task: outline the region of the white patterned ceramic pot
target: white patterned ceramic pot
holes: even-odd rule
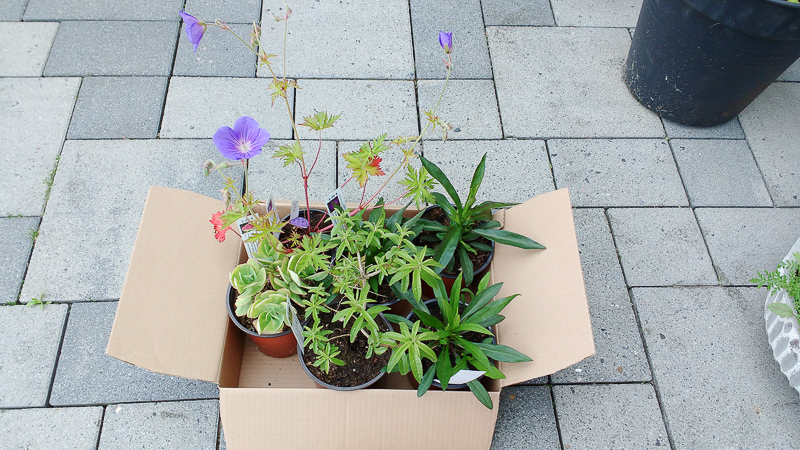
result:
[[[796,317],[781,317],[770,311],[766,306],[772,303],[779,302],[794,307],[793,299],[783,290],[767,296],[765,305],[765,320],[768,339],[773,350],[774,359],[779,363],[781,370],[788,379],[790,385],[800,393],[800,332]],[[799,238],[783,261],[793,259],[793,254],[800,251],[800,240]]]

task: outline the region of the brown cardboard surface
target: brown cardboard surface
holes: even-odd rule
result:
[[[160,187],[152,187],[149,191],[106,352],[109,355],[155,372],[208,381],[218,381],[228,319],[224,302],[229,272],[236,264],[241,241],[234,235],[221,244],[215,238],[209,220],[213,213],[223,208],[221,201],[190,192]]]
[[[431,391],[419,399],[413,390],[371,389],[343,392],[321,389],[295,389],[220,388],[220,411],[228,449],[341,449],[345,450],[364,449],[489,449],[497,416],[497,406],[492,411],[484,407],[469,392]],[[499,404],[499,392],[490,392],[494,405]]]
[[[525,363],[499,364],[507,378],[503,382],[504,386],[522,382],[558,371],[591,356],[595,351],[593,337],[569,195],[566,188],[541,195],[505,211],[505,229],[525,235],[545,246],[547,250],[524,250],[504,245],[497,245],[492,267],[494,281],[505,283],[497,298],[520,293],[502,313],[506,318],[498,327],[498,341],[528,355],[533,361]]]
[[[530,251],[499,245],[492,266],[493,280],[505,282],[500,296],[521,293],[503,312],[507,319],[497,327],[498,340],[533,357],[533,362],[500,365],[508,379],[487,384],[495,409],[487,410],[467,391],[430,391],[420,399],[406,378],[391,373],[379,389],[345,392],[316,389],[295,358],[274,359],[262,354],[229,321],[224,303],[229,273],[238,261],[241,241],[232,237],[222,245],[214,239],[208,223],[211,213],[221,208],[221,202],[192,193],[153,187],[146,205],[107,351],[110,355],[156,372],[220,382],[220,413],[229,449],[270,448],[314,449],[399,448],[444,448],[487,449],[491,444],[501,387],[556,372],[593,354],[594,347],[569,196],[566,189],[548,193],[496,215],[506,229],[524,234],[548,247],[543,251]],[[189,321],[198,324],[196,334],[173,325]],[[275,201],[281,215],[289,212],[289,202]]]

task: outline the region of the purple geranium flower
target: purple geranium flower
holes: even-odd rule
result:
[[[206,29],[206,24],[198,20],[198,19],[182,10],[179,14],[183,19],[186,25],[186,32],[189,40],[193,45],[195,53]]]
[[[213,136],[213,142],[224,157],[236,160],[249,159],[262,153],[262,147],[270,140],[270,133],[265,129],[260,128],[257,122],[252,117],[244,116],[236,120],[233,129],[226,126],[220,127]]]
[[[452,50],[452,32],[445,32],[439,31],[439,41],[441,46],[444,50],[446,54],[450,54]]]

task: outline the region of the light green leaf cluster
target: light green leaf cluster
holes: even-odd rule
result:
[[[780,316],[787,317],[795,317],[800,325],[800,252],[792,254],[794,259],[787,259],[778,264],[774,271],[765,271],[749,281],[756,284],[760,287],[766,286],[771,294],[783,290],[792,298],[795,306],[794,310],[788,305],[781,303],[772,303],[767,306],[772,312]]]

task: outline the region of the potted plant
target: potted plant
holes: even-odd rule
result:
[[[800,393],[800,317],[800,239],[798,239],[790,251],[778,265],[774,271],[765,271],[749,281],[755,283],[760,287],[766,286],[769,292],[765,305],[765,319],[768,339],[773,350],[774,357],[779,364],[782,372],[787,376],[790,385]]]
[[[440,265],[427,256],[426,249],[417,247],[409,239],[415,235],[411,229],[419,215],[407,221],[401,220],[403,209],[386,219],[383,205],[377,205],[371,212],[368,219],[363,219],[364,209],[351,216],[349,210],[341,210],[333,216],[336,222],[326,243],[336,249],[331,265],[306,278],[318,284],[319,292],[304,301],[306,324],[302,333],[304,337],[300,358],[306,371],[318,385],[334,389],[349,390],[367,387],[379,379],[391,355],[389,343],[384,337],[391,329],[381,313],[390,310],[389,302],[380,303],[377,293],[388,292],[411,292],[412,298],[421,299],[421,279],[431,282],[438,278],[434,270]]]
[[[727,122],[736,116],[800,56],[800,5],[795,1],[773,0],[644,0],[626,63],[624,80],[632,95],[643,105],[663,117],[682,124],[696,126],[710,126]]]
[[[303,310],[308,301],[309,294],[317,293],[319,289],[302,281],[306,276],[311,275],[328,264],[326,252],[330,247],[322,243],[318,236],[306,236],[292,254],[278,251],[264,239],[257,250],[247,262],[239,265],[231,272],[227,306],[229,316],[235,325],[246,334],[263,353],[273,357],[287,357],[295,354],[297,343],[291,328],[291,317],[296,308]]]
[[[501,229],[501,223],[492,219],[492,209],[508,207],[516,204],[487,201],[477,203],[476,196],[484,177],[486,157],[485,153],[473,174],[467,198],[462,201],[452,184],[438,166],[423,157],[421,159],[423,166],[432,177],[437,180],[449,195],[449,199],[440,193],[432,192],[436,205],[427,209],[420,220],[422,231],[418,239],[420,243],[431,245],[434,257],[443,267],[441,275],[445,282],[445,287],[449,288],[460,273],[466,285],[470,285],[475,277],[480,276],[488,267],[494,253],[494,244],[499,243],[526,249],[545,249],[544,246],[522,235]]]
[[[403,374],[409,373],[419,385],[417,392],[420,397],[433,385],[443,390],[467,387],[483,405],[490,409],[493,405],[486,389],[480,381],[483,376],[495,379],[505,378],[504,374],[495,366],[493,361],[514,362],[531,361],[529,357],[507,346],[497,344],[491,327],[505,320],[500,313],[518,294],[493,300],[502,287],[502,282],[489,286],[489,273],[482,278],[474,293],[467,288],[462,289],[462,277],[460,273],[455,280],[449,295],[440,279],[434,285],[437,297],[423,304],[409,295],[414,310],[406,317],[389,315],[388,319],[399,324],[400,332],[390,332],[383,335],[395,349],[386,370],[390,372],[397,371]]]

